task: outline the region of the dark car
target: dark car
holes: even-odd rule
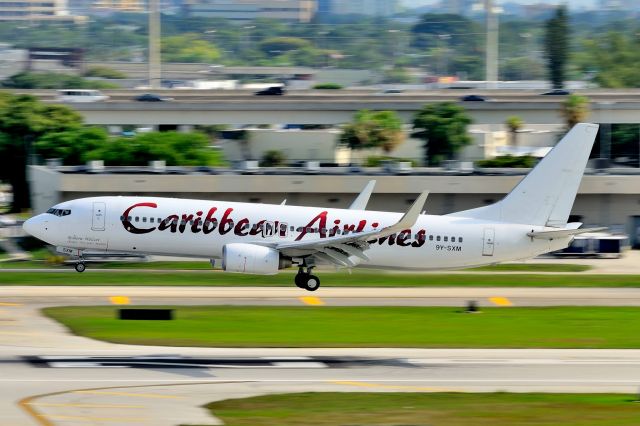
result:
[[[285,94],[285,89],[282,87],[278,86],[274,86],[255,92],[255,95],[260,96],[281,96]]]
[[[478,95],[468,95],[461,98],[461,101],[468,102],[483,102],[488,100],[488,99],[482,96]]]
[[[542,95],[551,95],[564,96],[571,95],[571,92],[565,89],[554,89],[548,92],[542,93]]]
[[[160,102],[169,101],[173,100],[173,98],[165,97],[159,95],[147,93],[147,94],[140,95],[135,98],[136,101],[145,102]]]

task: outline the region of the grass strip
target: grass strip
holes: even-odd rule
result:
[[[227,347],[395,347],[430,348],[640,348],[640,308],[628,307],[553,307],[531,308],[486,308],[479,314],[465,314],[454,308],[426,307],[311,307],[184,306],[175,307],[175,321],[121,321],[116,319],[116,308],[109,306],[93,307],[58,307],[45,309],[44,313],[63,324],[76,334],[107,341],[128,344],[180,346]]]
[[[419,274],[361,271],[355,273],[318,271],[323,287],[640,287],[640,275],[592,275],[528,274],[466,274],[462,273],[448,274]],[[46,272],[31,271],[19,272],[0,272],[0,285],[87,286],[115,285],[124,286],[262,286],[268,287],[283,286],[293,286],[294,271],[286,271],[274,276],[258,276],[239,274],[229,274],[218,271],[133,271],[93,271],[89,269],[80,275],[74,271]]]
[[[174,261],[140,262],[129,262],[113,261],[115,262],[93,263],[88,263],[88,267],[98,269],[159,270],[175,270],[179,271],[192,270],[212,270],[208,261]],[[589,265],[569,264],[529,263],[508,263],[467,269],[467,271],[496,272],[528,272],[535,273],[539,272],[552,273],[571,273],[584,272],[593,268]],[[11,261],[0,263],[0,269],[30,269],[59,268],[62,270],[70,268],[70,265],[54,265],[46,262],[42,259],[38,261]],[[3,254],[0,254],[0,259],[2,259]]]
[[[291,394],[271,395],[215,402],[207,405],[212,414],[221,419],[226,426],[292,426],[296,425],[319,426],[351,425],[388,426],[410,425],[415,426],[467,426],[472,425],[489,426],[502,426],[525,425],[548,426],[566,425],[579,426],[636,426],[640,417],[640,404],[634,403],[635,398],[627,395],[593,394],[540,394],[490,393],[484,394],[462,393],[299,393]]]

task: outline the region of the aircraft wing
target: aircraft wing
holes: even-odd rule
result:
[[[527,233],[527,236],[537,239],[544,239],[551,240],[559,238],[564,238],[581,234],[588,233],[598,232],[603,231],[607,229],[606,227],[600,227],[598,228],[572,229],[562,229],[550,231],[545,231],[531,232]]]
[[[376,230],[332,237],[319,240],[287,242],[275,245],[276,249],[282,252],[285,252],[294,250],[298,252],[302,251],[326,261],[340,266],[351,267],[356,265],[348,258],[354,256],[366,261],[369,260],[364,252],[370,247],[367,241],[380,238],[394,234],[413,227],[417,220],[428,196],[429,192],[425,191],[420,195],[409,209],[402,217],[399,221],[392,225]]]

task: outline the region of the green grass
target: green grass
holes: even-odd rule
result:
[[[109,306],[94,307],[58,307],[44,309],[45,314],[61,322],[76,334],[117,343],[151,345],[219,347],[394,347],[439,348],[640,348],[640,308],[625,307],[484,308],[481,314],[464,314],[453,308],[429,307],[267,307],[225,306],[175,307],[175,321],[121,321],[116,319],[116,308]]]
[[[502,264],[480,267],[478,268],[468,269],[468,271],[506,272],[531,272],[570,273],[583,272],[588,271],[593,268],[589,265],[567,264],[556,264],[534,263],[525,264],[513,263]]]
[[[497,274],[414,274],[394,273],[379,271],[355,271],[351,274],[344,272],[317,271],[324,287],[511,287],[640,287],[640,275],[512,274],[505,273]],[[292,286],[294,271],[286,271],[274,276],[258,276],[239,274],[229,274],[218,271],[164,271],[160,270],[120,271],[116,269],[111,271],[91,271],[91,266],[82,274],[75,273],[69,265],[68,272],[49,272],[33,270],[25,272],[0,271],[0,285],[68,285],[91,286],[110,285],[135,286]]]
[[[208,261],[164,261],[142,262],[126,262],[118,261],[99,263],[89,263],[89,268],[104,269],[131,269],[135,270],[139,269],[150,270],[212,270]],[[540,272],[551,273],[569,273],[584,272],[593,268],[587,265],[569,264],[555,264],[533,263],[529,264],[515,263],[508,263],[468,269],[465,271],[476,272],[529,272],[536,273]],[[54,265],[44,262],[51,254],[45,249],[32,252],[35,261],[24,261],[8,262],[0,266],[0,269],[22,269],[55,268],[69,268],[69,265]]]
[[[337,425],[364,426],[518,426],[526,425],[545,426],[569,425],[574,426],[635,426],[639,424],[640,414],[640,404],[634,403],[634,397],[626,395],[594,394],[526,394],[504,393],[471,394],[465,393],[300,393],[294,394],[271,395],[215,402],[207,405],[212,414],[222,420],[226,426],[333,426]]]

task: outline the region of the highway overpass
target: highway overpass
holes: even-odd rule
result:
[[[162,125],[253,124],[338,124],[350,121],[356,112],[364,109],[397,111],[406,122],[411,122],[415,113],[428,103],[444,101],[457,101],[467,109],[476,124],[502,124],[509,115],[518,115],[528,124],[558,124],[564,122],[561,113],[564,96],[545,96],[529,91],[478,91],[456,90],[428,92],[409,92],[393,95],[385,95],[370,91],[351,90],[345,91],[299,91],[283,96],[258,97],[247,91],[230,91],[164,90],[157,93],[173,97],[174,101],[149,103],[137,102],[132,99],[141,91],[120,91],[107,92],[111,97],[110,101],[98,103],[70,104],[83,115],[87,124],[104,125],[133,125],[153,126]],[[598,123],[640,123],[640,90],[628,91],[602,91],[582,92],[592,100],[589,120]],[[460,97],[470,93],[479,94],[488,98],[487,102],[459,102]],[[55,91],[20,91],[34,94],[44,100],[54,102]]]

